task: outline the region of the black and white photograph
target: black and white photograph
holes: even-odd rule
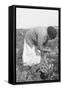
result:
[[[60,67],[59,69],[60,60],[59,55],[60,57],[59,49],[60,45],[59,44],[59,31],[60,33],[59,24],[59,10],[50,9],[46,9],[42,8],[43,9],[27,8],[23,8],[17,7],[16,10],[16,81],[17,83],[22,82],[20,83],[25,82],[36,82],[40,81],[38,82],[54,81],[59,81],[60,79],[60,73],[59,71]]]

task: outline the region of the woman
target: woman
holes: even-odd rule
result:
[[[23,56],[22,55],[23,60],[23,64],[26,66],[30,66],[34,65],[39,64],[42,59],[41,54],[41,53],[44,49],[44,47],[42,46],[47,45],[45,44],[49,41],[47,40],[51,40],[55,38],[57,33],[55,28],[51,26],[47,28],[41,27],[39,27],[33,28],[28,31],[27,32],[24,39],[24,43]]]

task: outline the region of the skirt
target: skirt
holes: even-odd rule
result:
[[[30,66],[34,65],[39,64],[41,60],[41,56],[36,54],[35,49],[35,48],[34,44],[32,48],[27,44],[25,40],[24,41],[24,45],[22,58],[23,60],[23,65],[26,66]]]

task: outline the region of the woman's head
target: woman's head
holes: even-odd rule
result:
[[[54,27],[50,26],[47,28],[48,37],[50,40],[55,39],[57,34],[57,31]]]

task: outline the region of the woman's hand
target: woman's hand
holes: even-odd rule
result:
[[[35,46],[35,51],[36,55],[41,55],[41,54],[40,50],[36,47]]]

